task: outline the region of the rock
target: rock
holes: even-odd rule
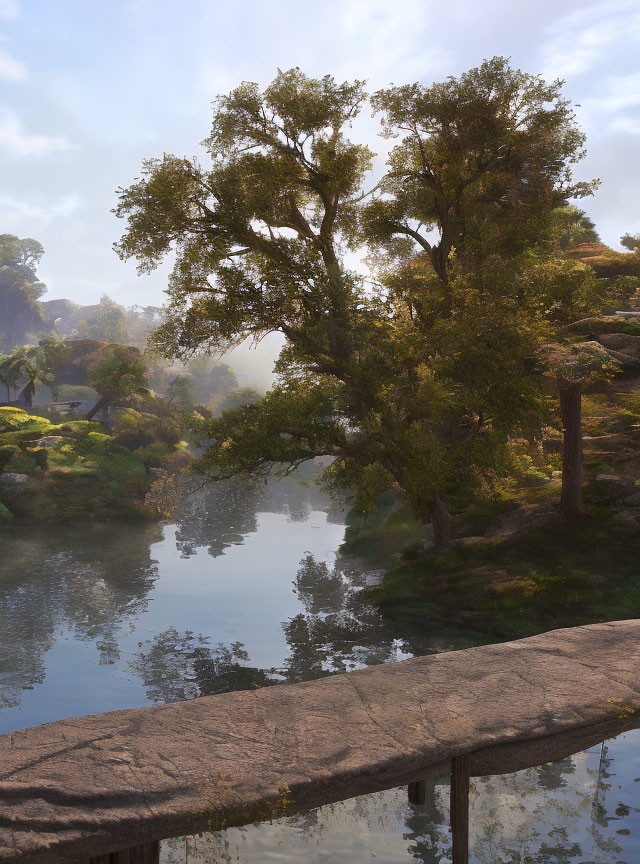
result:
[[[634,514],[628,511],[619,511],[612,516],[611,523],[617,527],[628,528],[639,528],[640,524]]]
[[[612,501],[626,498],[640,491],[640,489],[632,479],[615,475],[605,474],[598,474],[595,479],[596,486],[599,486],[604,495]]]
[[[583,442],[583,450],[586,452],[616,452],[622,447],[630,442],[629,436],[622,433],[613,433],[608,435],[598,436],[584,436],[582,440]]]
[[[60,442],[69,441],[69,439],[62,436],[44,436],[36,441],[37,447],[43,447],[49,449],[53,447]]]
[[[497,585],[509,583],[514,581],[514,576],[504,569],[497,569],[489,565],[483,565],[468,571],[468,575],[481,582],[487,587],[491,587]]]
[[[547,503],[534,507],[520,506],[514,510],[499,516],[489,527],[483,536],[488,539],[492,538],[510,536],[522,530],[547,524],[557,519],[560,513],[559,506],[554,503]]]
[[[622,503],[626,506],[636,507],[640,507],[640,492],[638,492],[623,499],[622,498]]]
[[[25,483],[30,479],[28,474],[14,472],[5,472],[0,475],[0,484],[5,486],[12,487],[23,485]]]
[[[640,336],[636,336],[620,333],[609,333],[607,334],[602,334],[597,337],[598,341],[606,348],[622,352],[633,357],[640,357]]]

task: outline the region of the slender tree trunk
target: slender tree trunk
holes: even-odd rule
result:
[[[111,400],[106,396],[102,396],[90,410],[86,415],[85,420],[89,421],[102,409],[109,404]]]
[[[440,551],[448,546],[450,541],[451,529],[451,518],[439,496],[435,495],[431,503],[430,513],[431,517],[431,522],[433,530],[435,551]]]
[[[580,517],[583,513],[582,495],[583,475],[582,426],[581,416],[582,401],[582,383],[575,383],[558,376],[557,380],[560,399],[561,416],[563,428],[562,478],[561,503],[561,509],[566,518],[573,519]]]

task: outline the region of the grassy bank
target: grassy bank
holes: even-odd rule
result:
[[[382,502],[378,512],[366,518],[352,513],[342,551],[364,557],[387,568],[383,583],[370,594],[385,615],[414,627],[431,620],[461,626],[494,638],[515,638],[558,627],[640,616],[640,396],[637,381],[630,386],[587,395],[584,400],[585,519],[569,524],[559,513],[560,430],[549,429],[542,462],[529,478],[490,501],[478,502],[454,518],[454,541],[447,551],[437,556],[431,549],[431,529],[413,520],[407,508],[391,497]]]
[[[148,518],[153,514],[144,502],[154,480],[154,470],[168,466],[175,469],[187,463],[190,457],[180,441],[180,434],[166,418],[148,417],[134,411],[123,412],[113,432],[101,424],[80,420],[73,420],[57,423],[15,408],[0,408],[0,520],[4,523],[67,522],[90,519],[133,519]]]
[[[440,556],[426,555],[391,569],[380,587],[373,590],[375,600],[386,614],[396,619],[405,619],[415,625],[418,620],[441,620],[500,638],[513,638],[560,627],[640,616],[640,533],[636,527],[616,523],[609,512],[598,511],[579,524],[570,525],[560,520],[508,536],[467,545],[457,544]]]

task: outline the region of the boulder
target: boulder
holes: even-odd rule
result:
[[[610,522],[617,527],[624,528],[639,528],[640,524],[634,514],[626,510],[615,513]]]
[[[7,487],[13,487],[22,485],[29,481],[29,475],[15,472],[5,472],[0,475],[0,484]]]
[[[39,447],[43,447],[49,449],[53,447],[60,442],[67,441],[69,440],[63,436],[52,436],[45,436],[41,438],[36,442]]]
[[[493,538],[510,536],[520,531],[547,524],[558,518],[560,514],[559,506],[554,503],[546,503],[535,507],[522,505],[515,509],[498,517],[489,527],[483,536],[487,538]]]
[[[640,489],[632,479],[615,475],[605,474],[598,474],[595,479],[595,483],[609,500],[614,501],[626,498],[639,492]]]
[[[634,357],[640,357],[640,337],[622,333],[606,333],[598,336],[598,341],[606,348],[615,350]]]

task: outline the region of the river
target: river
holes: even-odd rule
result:
[[[214,485],[189,498],[173,523],[95,524],[76,526],[20,526],[0,533],[0,733],[71,716],[183,699],[245,687],[304,680],[362,665],[398,660],[411,655],[469,646],[470,635],[430,624],[408,631],[384,620],[364,601],[361,588],[378,580],[378,571],[338,554],[348,507],[322,493],[308,471],[252,487],[241,481]],[[630,862],[640,860],[636,778],[640,783],[639,734],[633,732],[556,764],[509,775],[473,780],[471,812],[472,861],[482,864],[562,864],[566,862]],[[329,862],[444,862],[450,860],[447,808],[449,778],[442,778],[430,789],[426,807],[409,806],[403,789],[355,799],[275,823],[163,842],[161,862]]]

